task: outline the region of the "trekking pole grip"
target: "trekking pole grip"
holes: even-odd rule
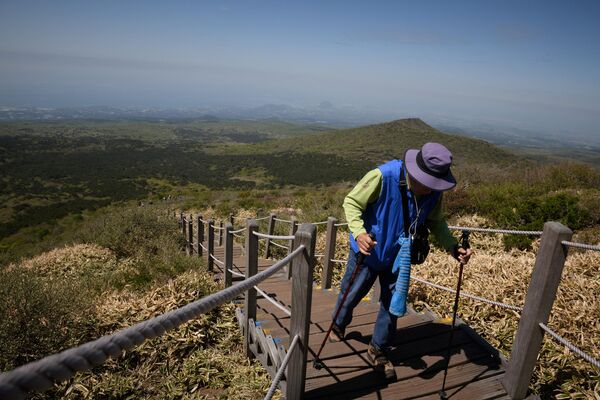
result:
[[[466,230],[464,230],[462,231],[461,240],[461,247],[466,250],[470,248],[470,244],[469,240],[470,232]]]
[[[360,251],[360,248],[356,260],[358,265],[361,265],[364,261],[364,260],[367,256]],[[370,237],[372,241],[376,241],[376,237],[374,233],[369,233],[368,236]]]

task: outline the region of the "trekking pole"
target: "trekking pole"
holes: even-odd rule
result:
[[[356,267],[353,272],[350,279],[348,287],[344,293],[342,298],[330,325],[322,343],[313,361],[313,367],[318,370],[322,369],[324,366],[323,362],[319,358],[325,344],[329,337],[335,322],[349,293],[353,283],[361,268],[363,263],[366,256],[362,252],[358,252],[357,261]],[[372,233],[368,236],[375,242],[375,237]]]
[[[445,386],[450,359],[451,353],[451,346],[453,338],[455,324],[458,308],[459,298],[462,281],[464,262],[460,260],[459,274],[455,298],[453,309],[453,315],[451,328],[449,340],[447,349],[446,362],[442,387],[439,393],[440,399],[445,400],[447,399],[447,395],[445,391]],[[470,247],[469,240],[469,231],[463,230],[461,237],[461,247],[466,250]]]

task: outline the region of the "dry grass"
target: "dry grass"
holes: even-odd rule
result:
[[[103,367],[91,372],[80,374],[71,382],[62,386],[57,392],[66,398],[99,398],[211,399],[226,398],[237,399],[258,398],[264,395],[271,380],[259,364],[243,356],[242,342],[237,323],[234,318],[234,305],[230,304],[219,308],[157,338],[147,342],[118,359],[108,361]],[[219,289],[209,274],[199,271],[187,271],[164,285],[155,286],[142,296],[126,290],[108,293],[97,306],[96,316],[99,335],[110,333],[187,304]]]
[[[117,264],[117,257],[111,250],[94,244],[78,244],[55,249],[37,256],[31,259],[25,260],[18,265],[12,264],[7,268],[14,268],[19,267],[33,270],[38,274],[42,276],[57,275],[65,276],[78,275],[85,271],[114,269]]]

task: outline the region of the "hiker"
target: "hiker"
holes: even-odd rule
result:
[[[410,249],[406,250],[406,227],[411,237],[427,227],[441,246],[459,261],[467,263],[472,251],[461,248],[450,232],[442,213],[442,192],[452,189],[457,184],[450,170],[452,155],[446,147],[437,143],[426,143],[420,150],[408,149],[404,156],[404,161],[392,160],[367,173],[344,199],[343,207],[350,231],[350,252],[336,307],[338,309],[344,292],[348,289],[350,278],[356,266],[359,251],[365,255],[362,267],[356,276],[346,300],[333,324],[331,340],[335,341],[344,340],[345,328],[351,323],[353,310],[370,290],[378,276],[381,289],[380,308],[367,354],[369,359],[378,370],[382,370],[389,379],[395,378],[394,367],[386,355],[394,340],[398,313],[391,312],[390,307],[393,302],[404,301],[400,306],[405,306],[405,299],[393,299],[399,274],[395,264],[407,262],[410,274]],[[417,243],[413,239],[408,245],[414,247]],[[405,215],[410,220],[405,223]],[[374,241],[368,234],[374,235]]]

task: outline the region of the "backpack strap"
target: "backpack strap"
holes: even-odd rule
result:
[[[410,222],[408,204],[407,185],[407,181],[405,177],[404,168],[404,164],[403,164],[400,171],[400,189],[402,200],[403,217],[404,227],[404,231],[405,237],[409,237],[410,233]]]

